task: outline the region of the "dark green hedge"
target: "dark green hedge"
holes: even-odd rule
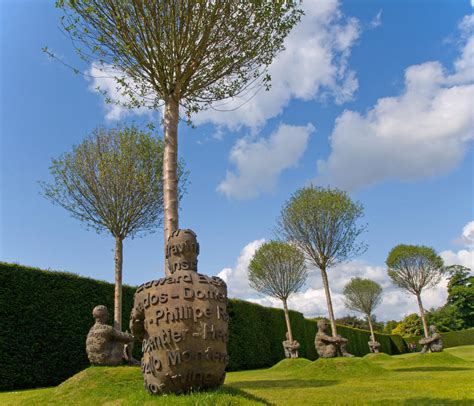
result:
[[[85,338],[93,322],[91,311],[96,304],[104,304],[113,309],[113,284],[61,272],[48,271],[0,262],[0,390],[7,390],[56,385],[89,365],[85,351]],[[283,311],[239,300],[229,300],[230,330],[228,347],[230,358],[228,370],[238,370],[269,367],[284,357],[282,345],[286,330]],[[301,313],[291,311],[290,315],[294,336],[301,343],[300,356],[313,360],[317,358],[313,340],[317,330],[317,321],[305,319]],[[355,355],[362,356],[368,353],[369,332],[338,325],[338,333],[350,340],[348,350]],[[377,339],[382,345],[382,351],[392,355],[406,351],[406,343],[401,337],[377,334]],[[134,287],[123,286],[123,326],[127,326],[133,298]],[[446,339],[448,341],[464,343],[465,337],[459,339],[458,334]],[[140,357],[140,345],[135,345],[136,358]],[[470,330],[471,343],[474,330]]]
[[[441,334],[443,338],[443,343],[445,348],[468,345],[474,345],[474,328],[470,328],[472,329],[442,333]],[[417,342],[423,337],[419,336],[412,337],[403,337],[403,339],[407,344],[415,343],[417,347],[417,350],[421,350],[421,346]]]

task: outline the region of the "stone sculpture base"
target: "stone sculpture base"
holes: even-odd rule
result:
[[[132,323],[138,326],[142,323],[145,333],[143,339],[143,356],[141,365],[146,389],[153,394],[186,392],[192,390],[213,388],[223,384],[225,377],[225,370],[228,360],[227,348],[228,334],[227,291],[225,283],[219,278],[202,275],[192,271],[180,271],[169,277],[150,282],[138,288],[135,295]]]
[[[379,353],[379,349],[381,345],[379,342],[370,340],[368,343],[369,349],[371,353]]]

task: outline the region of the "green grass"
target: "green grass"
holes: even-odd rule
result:
[[[144,390],[139,368],[125,367],[107,368],[91,367],[74,376],[57,387],[16,392],[0,393],[1,406],[14,405],[109,405],[256,405],[308,405],[323,404],[332,405],[385,404],[408,405],[474,405],[474,346],[453,347],[439,354],[406,354],[391,357],[385,354],[374,354],[359,358],[320,359],[313,362],[304,359],[284,360],[269,369],[228,373],[225,385],[218,390],[187,395],[152,397]]]

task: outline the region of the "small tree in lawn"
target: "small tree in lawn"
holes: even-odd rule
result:
[[[304,256],[297,248],[283,242],[276,241],[272,241],[263,244],[256,252],[250,263],[249,268],[248,275],[251,287],[259,292],[281,300],[283,305],[289,340],[293,343],[293,338],[288,309],[287,302],[290,295],[298,291],[305,283],[307,276],[307,271]]]
[[[356,243],[357,237],[365,230],[365,226],[360,226],[356,223],[363,215],[363,208],[359,203],[353,202],[345,192],[337,189],[311,187],[301,188],[287,201],[281,212],[278,229],[278,233],[288,241],[296,245],[305,255],[312,265],[320,269],[326,296],[328,310],[333,336],[337,335],[336,326],[327,273],[327,269],[365,251],[366,245]]]
[[[388,274],[395,285],[408,292],[416,296],[423,325],[425,337],[428,337],[428,329],[421,297],[422,289],[428,289],[437,285],[445,274],[446,270],[441,257],[437,255],[434,249],[425,246],[407,245],[398,245],[391,250],[387,258],[386,263],[388,270]]]
[[[371,334],[371,338],[372,342],[376,342],[372,322],[372,317],[374,309],[380,304],[382,297],[382,287],[377,283],[369,279],[356,278],[352,278],[350,282],[345,285],[343,292],[345,299],[345,305],[348,309],[363,313],[367,318]]]
[[[213,102],[234,97],[242,93],[251,94],[261,85],[268,89],[270,81],[268,67],[283,46],[284,39],[301,17],[300,1],[294,0],[256,1],[186,0],[57,0],[55,5],[64,11],[61,22],[65,31],[71,38],[81,58],[88,62],[96,62],[112,71],[122,94],[127,97],[126,107],[145,106],[155,110],[164,104],[164,151],[163,170],[164,192],[164,221],[165,245],[168,238],[178,228],[178,192],[177,171],[179,110],[181,105],[189,118],[192,113],[209,107]],[[54,55],[45,48],[47,54]]]
[[[54,203],[68,210],[73,217],[78,219],[99,233],[108,231],[115,239],[115,283],[114,306],[114,326],[121,331],[122,309],[122,288],[123,242],[125,238],[151,232],[162,224],[163,204],[162,162],[163,156],[163,141],[132,126],[112,129],[97,128],[90,137],[57,159],[53,159],[50,171],[53,178],[51,183],[41,182],[44,196]],[[184,178],[181,164],[179,172],[182,193]]]

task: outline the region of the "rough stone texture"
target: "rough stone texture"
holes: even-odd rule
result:
[[[319,356],[322,358],[332,358],[338,356],[338,349],[343,357],[353,357],[353,355],[347,352],[346,347],[348,340],[338,335],[335,337],[327,335],[327,329],[328,325],[326,319],[322,319],[317,322],[318,327],[318,331],[315,337],[315,346]]]
[[[285,357],[288,358],[298,358],[299,356],[298,349],[299,351],[300,346],[299,342],[297,340],[293,340],[292,343],[289,339],[289,335],[290,334],[286,333],[286,340],[282,342],[282,344],[284,349]]]
[[[436,326],[432,325],[429,328],[430,336],[426,338],[422,338],[418,343],[423,346],[421,353],[426,353],[430,350],[432,352],[441,352],[443,349],[443,345],[442,336],[437,331]]]
[[[197,273],[197,256],[200,248],[195,235],[191,230],[176,230],[168,240],[166,253],[171,276],[149,282],[139,287],[135,294],[130,323],[132,333],[143,340],[143,355],[141,366],[146,388],[151,394],[170,393],[180,393],[194,390],[212,388],[221,385],[225,378],[225,368],[228,361],[227,347],[228,335],[227,290],[225,282],[217,277],[209,277]]]
[[[368,343],[369,348],[371,353],[379,353],[379,349],[381,345],[379,342],[370,340]]]
[[[135,360],[132,358],[131,354],[134,338],[132,334],[120,332],[111,326],[106,324],[108,319],[108,311],[106,306],[100,305],[94,308],[92,314],[96,321],[89,331],[86,341],[86,350],[89,360],[92,365],[107,366],[113,366],[120,365],[123,359],[133,365]]]

